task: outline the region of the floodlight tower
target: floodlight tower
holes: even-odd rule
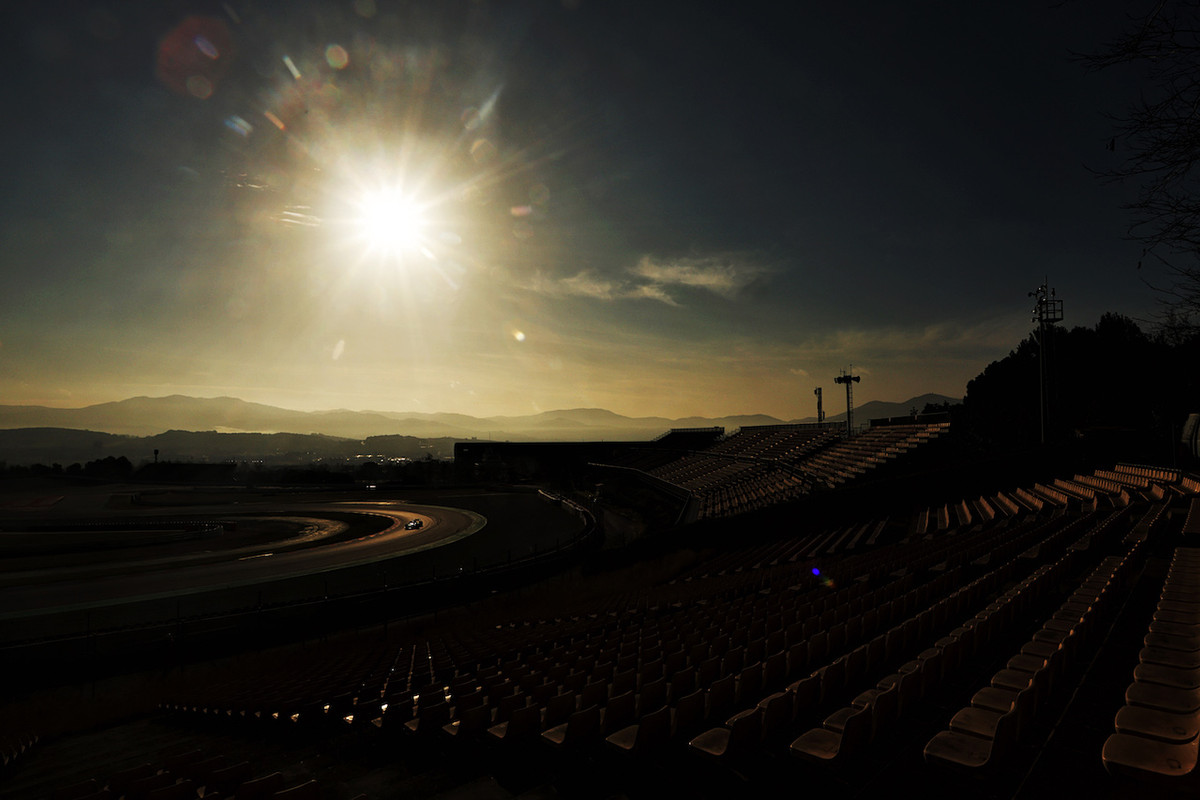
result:
[[[817,419],[818,423],[824,423],[825,415],[822,406],[822,387],[817,387],[814,391],[817,403]]]
[[[835,382],[839,384],[845,384],[846,388],[847,408],[847,437],[852,436],[853,426],[852,384],[860,381],[860,376],[851,375],[852,369],[852,365],[850,371],[843,371],[842,375],[835,378]]]
[[[1044,278],[1044,282],[1035,291],[1029,292],[1027,296],[1036,298],[1031,321],[1038,323],[1039,369],[1039,400],[1040,438],[1043,445],[1046,441],[1046,427],[1049,414],[1049,406],[1047,394],[1047,387],[1050,377],[1046,344],[1048,326],[1063,320],[1063,301],[1056,298],[1056,290],[1048,286],[1048,278]]]

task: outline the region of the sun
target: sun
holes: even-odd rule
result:
[[[370,252],[387,256],[400,256],[406,253],[419,251],[422,244],[426,222],[422,206],[398,189],[388,189],[365,191],[357,203],[357,233]]]

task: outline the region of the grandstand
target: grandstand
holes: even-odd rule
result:
[[[843,427],[823,424],[793,424],[762,426],[748,426],[699,448],[665,447],[666,438],[649,447],[628,447],[611,465],[637,470],[676,487],[691,496],[683,518],[685,522],[732,516],[789,501],[817,491],[825,491],[858,479],[945,433],[950,426],[947,420],[915,422],[906,417],[899,422],[881,421],[853,438],[843,437]]]
[[[935,797],[1038,797],[1067,788],[1098,797],[1193,796],[1200,784],[1195,768],[1200,737],[1196,537],[1200,478],[1183,470],[1126,464],[1038,479],[876,517],[845,508],[835,524],[806,519],[806,505],[945,436],[944,424],[877,425],[848,441],[819,428],[746,429],[665,461],[640,449],[624,466],[711,500],[706,524],[684,527],[653,549],[636,547],[558,578],[428,613],[206,664],[173,666],[145,678],[98,734],[70,734],[48,701],[10,691],[5,707],[5,768],[0,797],[318,797],[545,797],[737,796],[776,793],[781,785],[862,798],[903,792]],[[756,505],[786,509],[792,524],[759,532],[756,514],[726,516]],[[783,475],[796,478],[792,495],[777,485]]]

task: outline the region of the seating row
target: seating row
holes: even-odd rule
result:
[[[5,769],[26,755],[39,741],[39,736],[31,733],[0,736],[0,769]]]
[[[1143,779],[1165,779],[1175,782],[1195,772],[1200,741],[1200,550],[1180,546],[1175,551],[1133,675],[1125,694],[1125,705],[1118,711],[1114,720],[1115,732],[1105,742],[1101,757],[1109,773]]]
[[[239,800],[315,800],[320,796],[319,785],[315,780],[291,781],[280,771],[258,774],[248,761],[231,762],[224,754],[206,755],[201,749],[188,747],[165,753],[154,763],[148,761],[113,772],[103,779],[92,778],[61,787],[53,793],[52,800],[188,800],[200,797],[216,800],[235,797]]]
[[[832,701],[866,675],[884,666],[892,670],[872,687],[858,693],[847,705],[827,715],[821,725],[808,729],[792,742],[789,752],[807,760],[833,766],[862,755],[869,743],[929,694],[950,679],[969,658],[977,654],[1040,596],[1055,586],[1083,550],[1062,548],[1065,553],[1057,566],[1042,568],[950,632],[946,621],[960,614],[1031,562],[1015,556],[995,570],[942,597],[926,597],[916,613],[798,681],[728,718],[724,725],[703,732],[688,744],[692,751],[719,762],[731,762],[758,747],[767,746],[779,731],[788,731],[791,724]],[[1095,522],[1085,535],[1090,537],[1113,520],[1114,516]],[[1074,535],[1069,527],[1055,532],[1055,538]]]
[[[992,676],[988,685],[978,690],[972,697],[969,704],[953,715],[947,729],[932,737],[924,748],[924,757],[928,762],[975,770],[994,766],[1006,756],[1026,730],[1090,635],[1124,594],[1124,589],[1130,579],[1141,542],[1134,542],[1124,555],[1109,556],[1099,564],[1005,665]],[[1055,569],[1066,564],[1077,550],[1071,550],[1055,564]]]

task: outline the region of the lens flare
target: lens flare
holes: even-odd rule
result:
[[[326,60],[330,67],[339,70],[343,69],[349,64],[349,56],[346,50],[342,46],[335,44],[331,44],[326,48],[325,55]]]
[[[386,255],[397,255],[409,251],[419,251],[422,247],[422,233],[425,226],[422,208],[398,190],[386,189],[366,192],[359,203],[358,228],[370,251]]]

